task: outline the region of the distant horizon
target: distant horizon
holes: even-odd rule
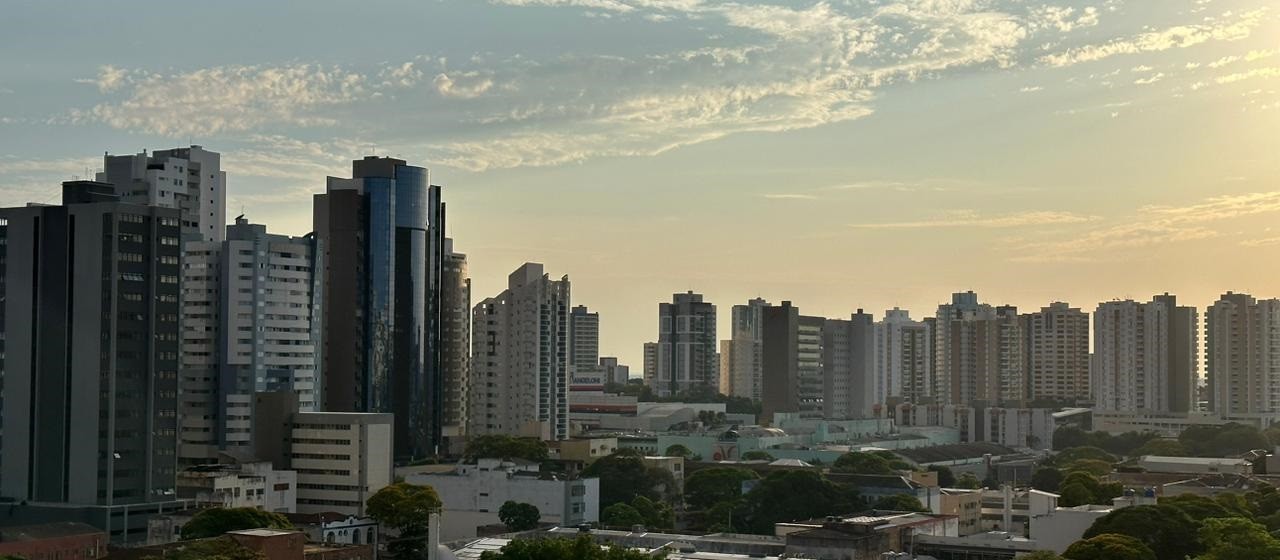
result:
[[[1035,309],[1057,300],[1091,312],[1098,302],[1171,293],[1201,312],[1227,290],[1279,298],[1280,182],[1280,8],[1265,0],[1051,0],[1033,5],[1011,0],[879,0],[874,2],[669,0],[387,0],[355,6],[324,0],[297,7],[231,1],[194,10],[166,3],[87,4],[25,3],[10,7],[0,32],[0,207],[57,199],[59,182],[101,167],[101,153],[123,154],[197,144],[222,154],[228,177],[228,217],[243,213],[277,233],[297,235],[311,231],[311,196],[324,190],[325,176],[349,177],[350,161],[375,152],[429,168],[448,205],[447,233],[469,260],[474,303],[502,291],[509,273],[524,262],[541,262],[552,276],[570,275],[574,302],[601,313],[601,352],[642,371],[642,343],[657,339],[657,304],[691,288],[718,307],[719,339],[727,339],[730,308],[753,297],[792,302],[805,314],[842,318],[860,307],[878,317],[895,306],[927,318],[956,291],[974,290],[985,302]],[[377,30],[378,41],[340,41],[354,30]],[[58,41],[48,40],[50,21],[58,22]]]

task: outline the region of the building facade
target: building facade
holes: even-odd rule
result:
[[[1248,294],[1227,292],[1208,308],[1206,315],[1206,361],[1210,399],[1210,410],[1221,415],[1244,414],[1280,414],[1280,299],[1258,300]]]
[[[0,441],[0,495],[23,501],[110,506],[172,501],[175,496],[181,254],[179,212],[174,209],[123,203],[111,184],[76,180],[63,185],[63,205],[0,209],[0,371],[4,371],[3,435]]]
[[[122,202],[177,209],[179,213],[183,240],[200,239],[210,241],[221,241],[225,232],[226,218],[226,174],[220,169],[220,154],[206,150],[197,144],[189,147],[155,151],[149,156],[145,151],[141,154],[117,156],[105,155],[103,171],[97,174],[97,180],[115,185]]]
[[[723,343],[721,348],[722,372],[722,392],[730,396],[760,400],[762,396],[762,365],[763,339],[762,310],[770,305],[763,298],[755,298],[742,305],[735,305],[732,310],[731,339]]]
[[[218,451],[252,445],[253,392],[291,391],[298,395],[300,410],[315,411],[320,400],[321,286],[316,272],[321,266],[314,236],[294,237],[267,233],[266,227],[237,216],[235,224],[226,227],[225,241],[188,241],[184,246],[186,261],[183,270],[183,316],[179,464],[186,466],[215,461]]]
[[[572,371],[569,350],[570,318],[570,283],[567,276],[552,281],[539,263],[526,263],[509,275],[508,288],[496,296],[481,301],[473,310],[473,347],[469,404],[471,413],[468,434],[517,434],[557,440],[569,438],[569,389]]]
[[[875,330],[873,316],[859,309],[849,320],[824,320],[822,324],[822,359],[821,366],[823,382],[823,417],[829,419],[873,418],[875,405],[884,401],[882,397],[886,390],[885,383],[876,377]]]
[[[393,419],[391,414],[325,412],[299,412],[291,416],[288,446],[289,468],[297,473],[297,512],[302,513],[336,512],[347,515],[364,516],[367,499],[384,487],[393,483]]]
[[[787,300],[778,306],[768,306],[762,310],[762,415],[764,420],[770,420],[778,413],[798,413],[802,416],[815,418],[823,415],[824,407],[823,336],[824,318],[799,315],[799,310]]]
[[[1090,401],[1089,315],[1077,308],[1072,308],[1067,303],[1056,302],[1035,312],[1023,315],[1023,332],[1025,336],[1026,370],[1030,383],[1028,397],[1032,399],[1046,399],[1069,404]]]
[[[935,322],[934,345],[934,393],[939,402],[957,404],[1018,402],[1026,399],[1026,385],[1023,329],[1015,308],[1011,306],[994,307],[986,304],[979,304],[975,292],[954,293],[952,303],[939,306]]]
[[[420,457],[437,453],[442,442],[445,411],[441,285],[443,276],[445,211],[440,187],[428,184],[428,171],[397,159],[370,156],[353,162],[352,179],[328,177],[326,193],[314,196],[314,231],[323,252],[322,290],[324,294],[323,358],[323,410],[395,414],[396,455],[402,457]]]
[[[924,398],[932,395],[932,335],[928,322],[911,320],[908,311],[896,308],[886,311],[883,320],[875,324],[874,372],[875,386],[874,403],[888,403],[890,398],[897,397],[906,402],[919,403]]]
[[[1104,302],[1098,305],[1093,315],[1094,352],[1091,363],[1091,387],[1096,409],[1100,411],[1119,411],[1153,413],[1186,413],[1195,410],[1195,393],[1198,363],[1198,326],[1197,311],[1194,307],[1178,306],[1176,296],[1165,294],[1154,297],[1150,302],[1142,303],[1131,300]]]
[[[599,365],[603,372],[604,378],[607,383],[618,385],[624,385],[628,383],[630,379],[630,370],[628,365],[620,364],[617,357],[599,357]]]
[[[466,255],[454,252],[452,240],[446,237],[441,288],[441,364],[443,375],[443,388],[444,404],[443,423],[445,436],[464,436],[468,417],[468,407],[471,355],[471,283],[468,272]]]
[[[673,294],[672,303],[659,303],[659,334],[656,350],[654,376],[650,386],[656,396],[671,396],[697,390],[718,391],[720,363],[717,348],[716,311],[715,305],[704,301],[702,295],[691,291],[681,294]]]

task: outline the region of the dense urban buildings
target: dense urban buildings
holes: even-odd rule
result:
[[[876,377],[875,356],[875,336],[874,317],[860,309],[847,320],[826,319],[822,325],[821,368],[823,380],[823,417],[829,419],[845,419],[874,417],[874,405],[885,401],[878,398],[884,382]]]
[[[614,357],[599,357],[599,366],[602,370],[605,382],[618,385],[624,385],[630,382],[630,369],[628,365],[619,363],[618,358]]]
[[[221,169],[221,156],[198,145],[188,147],[154,151],[149,156],[145,151],[141,154],[116,156],[104,155],[104,169],[97,174],[97,181],[114,184],[121,201],[143,205],[179,209],[183,239],[222,240],[226,223],[226,174]]]
[[[960,404],[983,402],[993,404],[1025,400],[1026,386],[1022,325],[1014,307],[979,304],[977,295],[972,291],[953,294],[952,303],[940,305],[937,312],[934,337],[934,394],[941,403]]]
[[[64,182],[62,205],[0,209],[0,338],[3,342],[3,439],[0,445],[0,494],[17,501],[116,506],[174,500],[175,494],[180,323],[181,229],[178,210],[122,202],[111,184],[88,181]]]
[[[552,281],[540,263],[526,263],[508,276],[508,288],[499,294],[481,301],[473,310],[473,347],[469,407],[470,421],[467,431],[469,435],[498,434],[526,435],[548,440],[569,438],[569,386],[571,382],[571,362],[569,352],[570,324],[570,282],[567,276]]]
[[[896,308],[886,311],[883,320],[875,324],[875,403],[888,403],[894,396],[906,402],[917,403],[931,395],[932,367],[934,357],[932,351],[933,341],[931,327],[925,321],[912,321],[908,311]]]
[[[301,411],[315,411],[320,400],[320,345],[322,293],[317,273],[319,266],[314,236],[293,237],[268,233],[265,225],[249,223],[242,215],[226,228],[225,241],[188,241],[185,245],[185,263],[182,271],[183,315],[181,386],[179,417],[179,464],[190,465],[216,461],[219,450],[252,445],[253,394],[257,392],[289,391],[298,394]]]
[[[1049,400],[1069,404],[1090,401],[1089,315],[1077,308],[1072,308],[1067,303],[1056,302],[1035,312],[1024,315],[1022,329],[1025,336],[1026,373],[1030,381],[1028,398],[1039,400]]]
[[[1258,300],[1248,294],[1227,292],[1208,308],[1206,315],[1206,361],[1207,379],[1210,389],[1209,409],[1222,415],[1253,414],[1280,414],[1280,299]]]
[[[1178,305],[1176,296],[1166,294],[1155,296],[1150,302],[1142,303],[1131,300],[1102,302],[1098,305],[1093,315],[1094,352],[1091,367],[1092,390],[1096,408],[1103,411],[1138,411],[1162,413],[1185,413],[1195,410],[1195,391],[1198,363],[1198,322],[1196,308]]]
[[[732,308],[731,339],[721,342],[721,392],[730,396],[760,400],[762,396],[762,351],[763,341],[762,310],[770,305],[763,298],[755,298],[742,305],[736,305]]]
[[[331,411],[394,413],[397,457],[418,457],[435,454],[442,442],[445,408],[442,363],[441,287],[444,257],[444,211],[440,187],[429,185],[427,170],[393,158],[369,156],[353,162],[352,179],[328,177],[326,193],[314,197],[314,231],[323,253],[324,326],[323,330],[324,410]]]
[[[717,350],[716,309],[713,304],[703,301],[703,295],[690,292],[673,294],[672,303],[659,303],[659,336],[654,351],[653,371],[649,371],[646,363],[646,381],[657,396],[668,396],[688,393],[695,390],[704,389],[714,392],[718,391],[720,362]]]

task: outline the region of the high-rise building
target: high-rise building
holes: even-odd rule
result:
[[[690,291],[682,294],[674,294],[672,302],[659,304],[659,334],[655,364],[654,378],[650,386],[656,396],[667,396],[688,393],[695,390],[719,391],[719,358],[717,350],[716,309],[713,304],[703,301],[703,296]]]
[[[268,233],[265,225],[251,224],[242,216],[226,229],[225,241],[189,241],[184,244],[185,261],[182,273],[183,315],[179,462],[185,466],[216,461],[220,450],[252,445],[253,393],[288,391],[298,394],[301,411],[315,411],[320,400],[320,376],[321,288],[316,270],[320,268],[314,236],[294,237]]]
[[[1274,415],[1280,412],[1280,299],[1257,300],[1248,294],[1227,292],[1208,308],[1206,316],[1206,361],[1211,410],[1221,415],[1260,414]]]
[[[133,155],[104,156],[104,170],[97,175],[98,181],[114,184],[123,202],[179,209],[184,239],[222,240],[226,223],[226,174],[220,169],[220,154],[193,145],[186,148],[177,148]]]
[[[1054,302],[1036,312],[1022,315],[1023,331],[1026,338],[1025,350],[1027,375],[1029,379],[1029,399],[1046,399],[1072,405],[1090,400],[1089,314],[1061,302]]]
[[[1198,325],[1197,310],[1193,307],[1177,305],[1176,296],[1166,294],[1155,296],[1150,302],[1141,303],[1130,300],[1105,302],[1098,305],[1093,316],[1094,352],[1091,363],[1091,387],[1096,409],[1106,411],[1188,412],[1194,410],[1198,357]]]
[[[823,417],[830,419],[875,418],[875,404],[885,402],[877,399],[878,395],[875,361],[875,329],[873,316],[860,309],[847,320],[825,319],[822,328]]]
[[[908,403],[921,403],[924,398],[932,395],[932,336],[930,322],[912,321],[908,311],[895,308],[886,311],[884,319],[875,325],[875,402],[885,404],[893,397],[897,397]]]
[[[657,381],[658,343],[652,342],[648,342],[643,344],[643,365],[642,378],[646,386],[653,387]]]
[[[466,255],[454,252],[451,239],[446,238],[441,289],[441,365],[443,376],[444,411],[443,420],[445,436],[464,436],[467,422],[471,355],[471,283],[468,272]]]
[[[393,158],[369,156],[353,162],[352,179],[328,177],[326,193],[314,197],[314,230],[323,254],[324,327],[323,332],[323,410],[337,412],[393,413],[395,420],[396,456],[419,457],[437,453],[442,442],[445,413],[441,287],[443,273],[445,208],[439,186],[429,185],[427,170]]]
[[[0,494],[17,501],[66,503],[111,507],[171,501],[176,497],[177,398],[180,340],[181,229],[178,210],[122,202],[111,184],[78,180],[63,184],[63,205],[0,209],[0,371],[4,371],[3,435],[0,439]],[[108,526],[119,511],[100,512]]]
[[[571,382],[570,337],[570,283],[567,276],[552,281],[540,263],[526,263],[509,275],[508,288],[498,295],[481,301],[473,310],[473,350],[469,404],[470,422],[467,431],[469,435],[501,434],[522,435],[561,440],[569,438],[569,386]]]
[[[731,340],[727,341],[721,346],[722,378],[721,391],[730,396],[748,398],[759,401],[762,397],[762,310],[770,305],[762,298],[754,298],[744,305],[735,305],[732,310]]]
[[[824,378],[823,367],[823,318],[799,315],[799,310],[788,301],[783,301],[780,306],[769,306],[762,309],[762,413],[765,420],[771,420],[776,413],[798,413],[803,416],[817,418],[823,415]]]
[[[1025,342],[1016,308],[1009,306],[994,307],[978,303],[977,295],[972,291],[953,294],[952,304],[939,305],[934,328],[934,394],[941,403],[972,405],[979,402],[994,404],[1013,403],[1026,399],[1024,351]]]
[[[599,365],[603,371],[605,382],[620,385],[624,385],[628,383],[630,378],[630,370],[628,365],[620,364],[617,357],[599,357]]]
[[[590,312],[586,306],[579,305],[572,308],[570,317],[571,333],[571,365],[579,369],[590,370],[599,367],[599,312]]]

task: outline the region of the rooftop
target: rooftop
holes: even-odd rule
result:
[[[1146,455],[1140,458],[1140,461],[1150,463],[1191,464],[1208,466],[1225,464],[1242,466],[1251,464],[1249,460],[1237,458],[1193,457],[1179,457]]]
[[[0,528],[0,542],[29,541],[80,535],[100,534],[105,535],[102,530],[84,523],[74,522],[56,522],[51,523],[21,526],[16,526]]]
[[[1013,455],[1017,452],[1010,448],[996,444],[984,442],[973,442],[971,443],[951,444],[918,448],[893,450],[894,453],[918,464],[926,464],[980,458],[988,454],[995,456]]]

